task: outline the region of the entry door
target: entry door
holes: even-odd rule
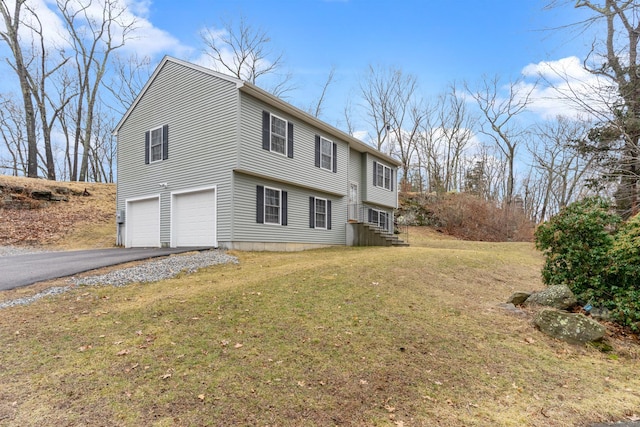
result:
[[[358,199],[359,201],[358,183],[350,183],[349,194],[348,207],[349,213],[349,220],[359,220],[358,215]]]

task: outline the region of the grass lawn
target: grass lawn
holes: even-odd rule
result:
[[[85,287],[26,306],[0,310],[0,425],[17,426],[204,426],[255,425],[312,426],[351,425],[374,426],[579,426],[640,415],[639,347],[612,339],[613,352],[603,353],[594,348],[569,345],[544,336],[533,328],[529,318],[516,317],[496,307],[514,291],[542,288],[539,275],[542,259],[529,243],[478,243],[439,238],[413,229],[410,248],[335,248],[294,253],[236,253],[241,264],[212,267],[162,282],[124,287]]]

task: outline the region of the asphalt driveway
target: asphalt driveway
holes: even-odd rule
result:
[[[68,276],[104,267],[130,262],[198,250],[205,250],[210,248],[112,248],[104,249],[51,252],[6,256],[0,256],[0,290],[7,290],[29,285],[39,282]]]

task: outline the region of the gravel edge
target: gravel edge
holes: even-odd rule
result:
[[[125,286],[131,283],[143,283],[156,282],[174,277],[182,272],[192,273],[201,268],[215,265],[232,263],[239,264],[238,258],[227,254],[221,250],[209,250],[201,252],[171,255],[164,258],[152,260],[132,267],[117,269],[105,274],[85,277],[71,277],[67,279],[70,285],[53,287],[31,296],[0,302],[0,309],[22,305],[28,305],[44,297],[58,295],[81,286],[111,286],[118,287]],[[5,247],[0,247],[0,256],[5,256],[9,254],[15,255],[21,253],[32,253],[38,251],[10,252],[1,252]]]

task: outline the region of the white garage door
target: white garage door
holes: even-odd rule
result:
[[[172,208],[172,247],[204,246],[209,247],[213,247],[217,245],[216,236],[216,202],[214,189],[178,194],[174,194]]]
[[[159,202],[158,198],[147,199],[127,202],[126,223],[126,232],[127,236],[126,243],[126,247],[160,247],[160,225]]]

